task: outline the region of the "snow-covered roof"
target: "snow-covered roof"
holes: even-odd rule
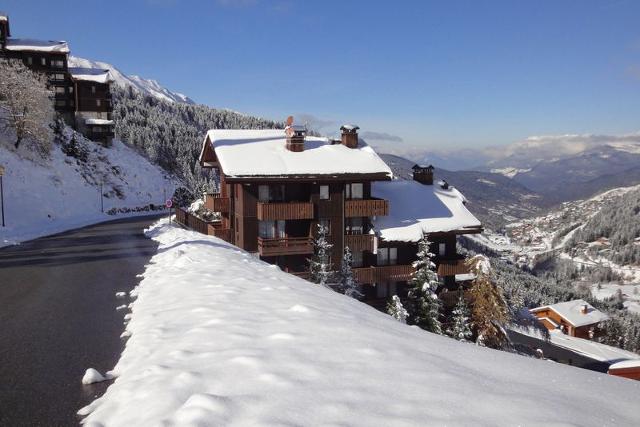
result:
[[[340,129],[343,130],[351,131],[355,131],[360,129],[359,126],[352,124],[343,124]]]
[[[114,124],[113,120],[102,119],[92,118],[88,118],[86,119],[85,120],[85,124],[90,125],[110,125]]]
[[[111,77],[109,70],[103,69],[91,68],[87,68],[71,67],[68,69],[72,79],[78,81],[88,81],[98,83],[106,84],[113,80]]]
[[[392,241],[417,242],[421,239],[424,233],[459,231],[475,231],[481,227],[481,222],[464,206],[465,198],[459,191],[452,187],[445,189],[438,185],[426,185],[413,181],[396,180],[388,182],[376,182],[372,184],[372,196],[389,200],[389,215],[378,217],[374,220],[374,225],[383,240]]]
[[[30,39],[20,39],[12,38],[7,40],[6,46],[6,50],[13,51],[33,51],[38,52],[61,53],[69,53],[69,48],[67,42],[63,41],[42,40]]]
[[[321,176],[343,174],[384,174],[391,179],[392,171],[370,146],[364,145],[352,149],[340,144],[333,144],[326,138],[307,136],[305,140],[305,149],[301,152],[293,152],[286,149],[286,138],[283,130],[216,130],[209,131],[203,145],[202,155],[205,146],[210,140],[223,172],[229,177],[254,177],[267,176],[271,177],[294,176]]]
[[[579,299],[536,308],[531,310],[532,314],[549,309],[555,312],[575,327],[585,326],[601,322],[609,319],[609,316],[593,307],[593,306],[581,299]],[[586,313],[581,312],[583,305],[587,307]]]
[[[636,359],[628,360],[626,360],[619,362],[610,365],[609,370],[616,369],[622,369],[639,368],[640,370],[640,358]]]

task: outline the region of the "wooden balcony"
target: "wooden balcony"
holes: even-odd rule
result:
[[[257,205],[257,220],[290,220],[313,219],[314,215],[314,210],[312,202],[283,202],[273,203],[259,202]]]
[[[293,255],[304,254],[312,254],[314,250],[312,240],[310,237],[297,237],[275,238],[264,238],[258,237],[258,251],[261,256]]]
[[[461,257],[453,259],[443,259],[437,260],[438,263],[437,274],[442,277],[449,276],[453,276],[461,274],[470,274],[470,269],[466,264],[466,260]]]
[[[175,208],[175,217],[176,221],[193,230],[203,234],[217,237],[228,242],[232,242],[232,234],[231,229],[225,229],[221,228],[222,222],[218,221],[208,222],[203,220],[180,208]]]
[[[209,224],[208,227],[208,235],[211,235],[219,238],[228,242],[232,242],[232,230],[228,228],[226,229],[221,228],[217,228],[215,225]]]
[[[361,235],[345,235],[344,244],[353,252],[357,252],[368,251],[372,252],[374,248],[374,242],[375,236],[372,234],[363,234]]]
[[[406,281],[411,278],[415,270],[411,265],[391,265],[387,266],[376,266],[360,268],[354,268],[353,271],[357,282],[364,284],[395,282]]]
[[[383,216],[388,215],[389,209],[389,204],[387,200],[379,199],[358,199],[354,200],[345,200],[345,217],[360,217]]]
[[[215,212],[228,213],[230,210],[230,198],[226,197],[222,197],[220,193],[209,193],[205,195],[205,207],[209,210]]]

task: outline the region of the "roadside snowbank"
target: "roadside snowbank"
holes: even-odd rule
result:
[[[640,383],[584,370],[477,347],[409,327],[357,301],[289,275],[216,238],[181,229],[161,221],[148,230],[148,235],[160,243],[158,254],[153,257],[139,286],[132,293],[137,297],[132,306],[132,316],[125,329],[131,334],[120,360],[112,372],[117,378],[104,395],[79,412],[88,416],[83,423],[106,426],[157,425],[395,425],[640,425]]]
[[[116,140],[111,148],[105,148],[90,141],[84,140],[90,149],[88,161],[84,164],[64,154],[58,146],[54,144],[50,160],[31,161],[0,145],[0,165],[5,166],[5,174],[3,178],[6,227],[0,227],[0,247],[67,230],[136,214],[110,215],[101,212],[100,195],[100,182],[104,182],[103,191],[111,196],[103,198],[105,212],[112,208],[134,208],[152,204],[164,205],[163,197],[172,195],[177,183],[160,168],[152,164],[130,147]],[[117,197],[115,191],[122,193],[122,198]],[[137,215],[153,213],[143,212]]]

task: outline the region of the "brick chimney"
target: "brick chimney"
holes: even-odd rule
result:
[[[425,185],[433,185],[434,168],[432,165],[424,166],[415,164],[413,167],[413,179],[418,182]]]
[[[341,139],[341,143],[349,148],[358,148],[358,135],[357,131],[359,130],[359,126],[346,124],[340,127],[342,134]]]
[[[304,151],[304,148],[306,133],[307,132],[306,127],[292,124],[285,127],[286,141],[286,147],[289,151],[296,152],[300,152]]]

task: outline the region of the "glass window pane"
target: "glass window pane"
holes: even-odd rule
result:
[[[276,234],[278,238],[284,238],[286,237],[285,230],[285,220],[278,220],[277,223],[277,234]]]
[[[379,248],[377,254],[377,264],[380,265],[387,265],[388,263],[388,249],[386,248]]]
[[[397,248],[389,248],[389,264],[393,265],[397,264]]]
[[[267,185],[259,185],[259,201],[262,202],[268,202],[269,200],[269,186]]]
[[[323,200],[328,200],[329,198],[329,186],[327,185],[321,185],[320,188],[320,199]]]
[[[363,199],[363,184],[361,183],[353,183],[352,186],[352,193],[351,195],[353,199]]]

